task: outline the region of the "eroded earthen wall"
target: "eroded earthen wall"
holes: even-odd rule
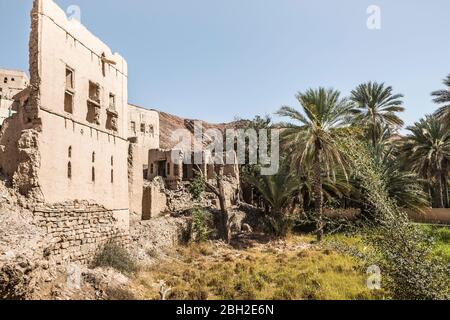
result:
[[[71,200],[91,200],[111,210],[128,210],[128,189],[127,156],[128,152],[127,129],[127,64],[119,54],[113,52],[101,41],[75,20],[68,20],[64,12],[51,0],[36,0],[32,14],[34,30],[30,40],[30,63],[32,91],[29,104],[38,107],[39,120],[43,123],[39,137],[40,166],[38,174],[40,187],[46,202],[55,203]],[[67,95],[71,96],[71,104],[66,103]]]
[[[129,196],[130,218],[133,220],[139,220],[142,218],[143,192],[144,184],[143,171],[143,167],[141,155],[141,150],[135,139],[130,139],[129,149],[128,154],[128,174],[129,192]]]

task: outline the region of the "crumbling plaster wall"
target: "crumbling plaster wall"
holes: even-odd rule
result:
[[[38,174],[40,186],[46,202],[53,203],[78,199],[91,200],[111,210],[122,212],[128,209],[128,185],[127,162],[128,147],[127,134],[127,63],[118,53],[113,54],[109,48],[76,20],[68,20],[64,12],[51,0],[35,0],[32,14],[33,28],[30,40],[30,62],[32,90],[30,104],[37,107],[42,129],[39,138],[40,165]],[[100,85],[99,124],[89,122],[87,115],[88,111],[89,81]],[[64,110],[64,101],[66,85],[66,67],[72,68],[74,75],[73,113],[69,113]],[[118,126],[117,131],[108,128],[107,121],[110,94],[115,95],[115,107],[118,117]],[[102,53],[116,64],[102,63]]]
[[[143,193],[142,208],[142,220],[147,220],[158,217],[162,215],[168,211],[167,200],[168,200],[164,183],[159,177],[150,183],[146,183],[144,187]]]
[[[143,196],[144,180],[143,176],[141,152],[140,146],[136,143],[136,138],[130,138],[129,141],[130,141],[128,155],[128,172],[129,194],[130,220],[137,221],[142,219]]]
[[[39,126],[35,127],[29,124],[26,119],[29,119],[30,114],[27,108],[21,107],[18,112],[11,117],[5,120],[0,131],[0,173],[11,182],[13,187],[17,189],[23,194],[40,201],[43,200],[38,177],[38,173],[41,162],[39,147],[40,138]]]

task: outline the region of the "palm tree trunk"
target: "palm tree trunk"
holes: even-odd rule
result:
[[[323,207],[322,209],[323,201],[322,183],[321,170],[321,154],[322,152],[320,143],[316,142],[314,161],[313,167],[314,167],[313,181],[314,195],[316,226],[316,231],[317,239],[320,243],[323,237],[323,220],[322,213]]]
[[[374,111],[372,111],[372,145],[375,150],[377,140],[376,127],[376,119]]]
[[[438,208],[444,208],[443,193],[442,173],[441,171],[438,171],[437,180],[438,180],[437,187],[438,187],[437,194],[437,204]]]
[[[449,208],[449,204],[448,189],[448,181],[446,176],[447,172],[445,169],[443,175],[442,173],[443,197],[443,207],[445,208]]]

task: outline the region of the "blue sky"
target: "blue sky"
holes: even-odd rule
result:
[[[297,106],[294,96],[296,92],[319,86],[334,87],[346,95],[358,84],[370,80],[381,81],[393,86],[395,91],[404,94],[407,111],[402,115],[407,124],[411,124],[427,113],[433,112],[436,107],[431,101],[430,92],[442,87],[441,81],[450,71],[450,0],[339,0],[65,0],[55,0],[62,8],[77,4],[81,9],[81,20],[90,30],[127,59],[129,67],[129,102],[183,116],[218,122],[230,121],[236,116],[247,118],[259,114],[271,114],[284,104]],[[2,43],[0,54],[0,66],[28,70],[27,49],[31,0],[0,0],[0,36]],[[368,5],[377,4],[381,9],[381,30],[369,30],[366,26]]]

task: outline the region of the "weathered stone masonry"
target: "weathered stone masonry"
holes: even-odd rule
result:
[[[112,211],[105,209],[104,207],[86,202],[75,202],[73,203],[67,203],[37,206],[34,210],[34,223],[44,231],[47,235],[48,245],[44,252],[44,256],[54,263],[59,264],[67,262],[76,262],[89,263],[98,251],[109,241],[113,241],[121,244],[127,246],[130,240],[128,230],[121,229],[117,227],[117,219]]]

